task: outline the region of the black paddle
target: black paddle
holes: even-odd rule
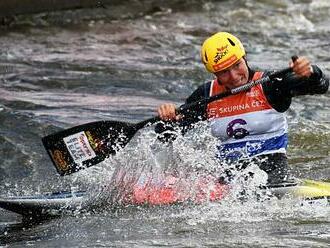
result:
[[[114,155],[120,149],[124,147],[128,143],[138,130],[146,126],[161,120],[159,117],[154,117],[135,124],[116,121],[101,121],[93,122],[77,126],[43,137],[42,141],[56,168],[59,174],[64,175],[70,174],[99,163],[105,159],[110,155]],[[211,102],[249,89],[258,84],[269,83],[273,79],[284,75],[292,71],[291,67],[282,70],[274,72],[265,77],[217,95],[192,103],[180,106],[177,110],[177,114],[184,114],[190,111],[193,111],[196,106],[210,103]]]

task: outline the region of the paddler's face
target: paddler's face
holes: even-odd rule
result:
[[[246,62],[243,58],[239,59],[236,63],[224,70],[214,73],[220,83],[224,85],[226,87],[230,89],[232,89],[238,87],[247,83],[248,81],[249,73],[248,68]]]

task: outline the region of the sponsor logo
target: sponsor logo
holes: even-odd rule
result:
[[[268,109],[265,101],[263,100],[252,100],[254,101],[250,101],[250,103],[246,103],[235,105],[220,107],[213,107],[209,109],[208,114],[208,118],[213,118],[218,117],[224,115],[228,115],[234,113],[246,113],[258,110]]]
[[[79,141],[82,146],[84,151],[86,152],[87,156],[92,156],[92,152],[91,151],[87,145],[88,140],[86,143],[85,137],[87,136],[83,135],[80,135],[79,137]]]
[[[220,156],[221,158],[225,158],[231,160],[235,160],[244,157],[250,156],[253,154],[257,154],[263,151],[264,150],[263,143],[264,142],[258,141],[256,142],[247,142],[244,146],[240,147],[222,148],[221,149],[223,150],[220,150]]]
[[[246,147],[248,153],[250,154],[255,153],[262,149],[263,142],[247,142]]]
[[[55,163],[61,171],[65,171],[64,172],[68,170],[69,168],[68,164],[64,157],[62,152],[60,150],[56,150],[52,152],[50,152]]]
[[[100,145],[101,143],[99,139],[94,138],[90,131],[87,131],[85,132],[89,143],[93,149],[94,150],[96,151],[100,149]]]
[[[246,94],[246,96],[251,97],[256,97],[260,95],[260,91],[256,90],[250,90],[252,91],[248,91]]]
[[[253,100],[251,104],[252,108],[256,108],[265,107],[265,101],[261,100],[255,100],[254,102]]]
[[[236,105],[225,107],[221,107],[219,108],[219,112],[222,114],[234,112],[236,111],[240,111],[250,109],[250,105],[247,103],[244,104]]]
[[[210,108],[208,112],[208,118],[211,119],[217,117],[217,108]]]
[[[228,45],[224,46],[220,48],[217,48],[217,52],[214,58],[214,63],[218,63],[222,58],[228,54]]]
[[[220,153],[221,158],[224,158],[230,160],[234,160],[232,161],[239,159],[239,158],[247,156],[247,153],[245,147],[235,147],[237,148],[232,148],[226,149],[221,151],[221,155]]]
[[[233,63],[237,61],[237,56],[235,55],[233,55],[226,60],[221,63],[213,65],[214,70],[217,71],[222,70],[220,69],[226,68],[233,64]]]
[[[73,160],[77,163],[81,163],[85,161],[93,158],[97,156],[96,155],[90,144],[87,136],[84,131],[73,135],[68,136],[63,139],[64,142]]]

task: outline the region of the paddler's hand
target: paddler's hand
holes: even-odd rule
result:
[[[170,121],[179,120],[183,117],[181,115],[177,115],[176,112],[176,108],[175,104],[171,103],[167,103],[159,106],[157,110],[159,116],[161,120],[166,121]]]
[[[310,77],[313,72],[313,67],[312,69],[311,62],[305,57],[298,57],[294,59],[296,60],[290,62],[289,65],[292,69],[295,74],[299,77]]]

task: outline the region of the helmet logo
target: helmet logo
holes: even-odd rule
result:
[[[214,58],[214,63],[218,63],[227,53],[228,55],[228,45],[224,45],[226,46],[223,46],[219,48],[217,48],[217,52]]]
[[[221,63],[213,65],[213,69],[216,71],[223,70],[221,69],[226,68],[231,65],[237,61],[238,61],[238,59],[236,55],[233,55]]]

